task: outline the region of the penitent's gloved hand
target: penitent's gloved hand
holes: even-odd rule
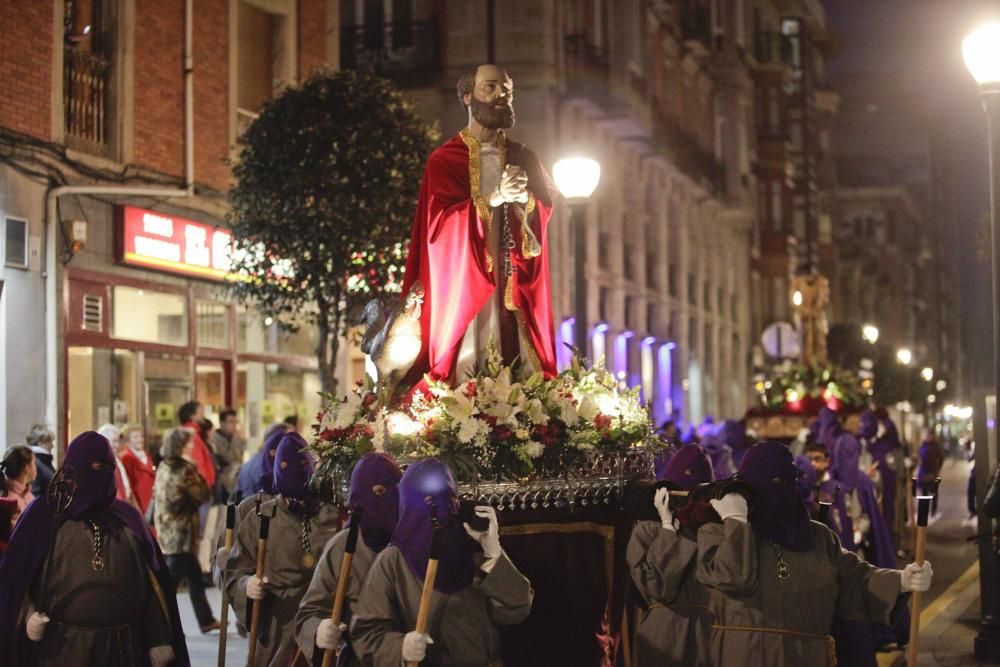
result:
[[[420,662],[425,658],[427,645],[434,643],[430,636],[426,634],[411,631],[404,636],[401,653],[402,658],[404,662]]]
[[[46,614],[34,611],[29,614],[26,624],[26,634],[31,641],[37,642],[43,639],[47,623],[50,620]]]
[[[661,524],[664,529],[676,532],[676,528],[673,519],[673,515],[669,507],[669,490],[666,488],[661,488],[656,491],[653,501],[654,506],[661,520]]]
[[[925,561],[921,566],[914,563],[909,564],[901,571],[901,588],[903,592],[924,592],[928,590],[932,582],[933,572],[929,561]]]
[[[347,630],[346,624],[337,624],[331,619],[327,618],[320,623],[317,629],[315,641],[318,647],[327,650],[336,649],[341,642],[341,638]]]
[[[728,518],[732,518],[745,523],[747,522],[748,511],[748,507],[746,499],[742,494],[736,493],[728,493],[720,500],[713,499],[709,501],[713,509],[715,509],[723,521]]]

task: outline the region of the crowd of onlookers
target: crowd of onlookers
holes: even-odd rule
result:
[[[105,424],[96,430],[110,442],[116,459],[115,478],[118,498],[134,506],[144,515],[159,543],[175,584],[186,582],[201,630],[206,633],[219,627],[206,597],[204,583],[218,539],[224,529],[224,504],[237,493],[249,496],[257,492],[260,452],[255,453],[245,464],[247,441],[241,433],[236,410],[224,409],[218,413],[218,426],[205,416],[204,405],[191,400],[177,409],[177,426],[163,434],[154,447],[148,447],[142,426]],[[44,497],[54,474],[54,435],[46,425],[34,425],[24,443],[8,446],[0,463],[0,558],[21,513],[37,497]],[[299,431],[299,419],[293,415],[267,429],[265,436],[276,430]]]

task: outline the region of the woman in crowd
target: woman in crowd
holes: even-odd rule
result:
[[[141,512],[146,513],[153,496],[153,490],[155,479],[155,471],[150,454],[146,451],[143,431],[141,427],[134,425],[129,425],[123,431],[123,437],[125,445],[121,459],[131,486],[133,495]]]
[[[196,557],[196,548],[200,524],[198,507],[210,497],[210,491],[194,462],[193,455],[194,441],[190,430],[178,427],[165,435],[161,449],[163,460],[157,469],[154,487],[154,518],[157,535],[173,580],[177,586],[186,578],[193,608],[203,634],[219,628],[219,624],[213,615],[205,594],[201,570]]]
[[[31,484],[35,479],[37,471],[33,453],[28,446],[18,445],[9,449],[0,465],[0,481],[3,485],[2,495],[15,501],[16,505],[10,523],[12,528],[19,516],[34,498],[31,488]]]

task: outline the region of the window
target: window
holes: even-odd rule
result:
[[[6,266],[28,269],[28,221],[23,219],[7,217],[5,223],[4,255]]]
[[[609,320],[610,300],[609,289],[603,286],[599,288],[599,319],[605,322]]]
[[[272,0],[266,4],[247,0],[230,0],[230,59],[234,72],[230,79],[230,98],[233,102],[231,124],[231,145],[235,145],[236,141],[249,124],[255,119],[262,104],[284,86],[293,82],[296,78],[297,24],[296,3],[290,0]]]
[[[655,289],[658,282],[657,278],[659,265],[657,255],[653,253],[646,253],[646,281],[647,287]]]
[[[678,293],[677,276],[677,267],[672,262],[668,264],[668,291],[671,297],[676,297]]]
[[[63,4],[63,121],[67,141],[72,147],[106,157],[110,157],[109,140],[112,126],[111,107],[113,43],[113,17],[110,11],[112,3],[96,0],[67,0]]]
[[[229,335],[229,309],[225,304],[208,301],[198,300],[196,304],[197,346],[225,349],[230,348]]]
[[[601,268],[604,269],[610,268],[610,253],[612,248],[611,237],[609,233],[602,230],[599,234],[599,263]]]
[[[779,232],[783,230],[782,187],[780,183],[775,182],[771,184],[771,195],[772,199],[771,210],[771,216],[772,230]]]
[[[316,326],[302,322],[295,333],[283,330],[274,321],[269,318],[262,321],[259,313],[239,307],[237,319],[237,348],[240,353],[290,354],[310,357],[315,355],[316,345],[318,338]]]
[[[692,306],[697,305],[697,286],[696,281],[694,276],[688,273],[688,281],[687,285],[688,301]]]
[[[113,289],[112,328],[112,336],[116,338],[135,341],[173,345],[188,345],[188,329],[187,302],[185,296],[116,285]]]

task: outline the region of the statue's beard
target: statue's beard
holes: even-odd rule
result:
[[[485,128],[494,130],[499,129],[507,129],[513,127],[515,120],[515,115],[512,105],[506,102],[500,103],[500,106],[496,106],[496,103],[489,103],[480,101],[472,97],[470,104],[472,117],[481,125]]]

